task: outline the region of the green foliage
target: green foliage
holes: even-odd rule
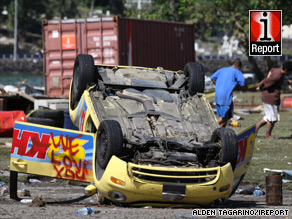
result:
[[[57,0],[59,1],[53,0],[49,0],[45,3],[46,5],[49,13],[46,13],[46,19],[51,19],[52,17],[56,17],[60,19],[69,18],[76,18],[80,16],[78,9],[79,4],[80,6],[81,1],[77,0]]]
[[[103,11],[110,10],[111,14],[119,15],[123,16],[124,6],[123,0],[87,0],[83,1],[77,0],[49,0],[45,1],[25,0],[17,0],[18,4],[17,10],[18,14],[18,36],[20,40],[24,40],[28,42],[33,42],[41,39],[42,33],[42,19],[58,19],[73,18],[77,18],[81,17],[79,8],[85,8],[88,12],[93,6],[92,10],[96,7],[100,8],[101,7]],[[1,28],[7,26],[9,32],[13,33],[14,29],[14,15],[15,11],[14,7],[15,3],[15,0],[1,0],[0,9],[1,13],[5,8],[8,12],[7,16],[0,14],[0,20]],[[38,37],[31,37],[36,36]]]
[[[18,5],[17,9],[18,17],[18,35],[20,40],[22,39],[26,41],[31,42],[35,40],[41,39],[42,19],[51,19],[55,17],[63,18],[66,17],[74,17],[78,16],[78,12],[77,7],[80,1],[78,0],[64,0],[60,1],[54,0],[41,1],[29,0],[18,0]],[[5,21],[7,21],[8,30],[12,32],[14,31],[14,27],[15,1],[1,1],[2,5],[1,4],[0,10],[4,7],[8,9],[8,13],[7,17]],[[31,38],[32,34],[37,34],[37,38],[32,37]],[[0,20],[1,21],[5,20]]]
[[[169,0],[153,0],[151,7],[144,6],[139,13],[137,10],[136,5],[125,13],[127,16],[136,17],[140,13],[142,19],[152,19],[185,22],[194,22],[195,28],[196,38],[206,39],[213,35],[220,36],[224,33],[235,35],[239,39],[240,45],[245,51],[247,57],[249,53],[249,48],[248,44],[249,40],[249,10],[277,10],[281,9],[283,11],[282,16],[283,24],[292,24],[292,16],[290,16],[292,9],[290,4],[287,4],[287,1],[281,0],[277,1],[273,0],[253,0],[247,1],[225,0]],[[254,72],[260,80],[264,77],[253,57],[248,57]]]
[[[95,3],[95,5],[103,8],[104,10],[104,11],[108,10],[112,13],[111,14],[123,16],[123,11],[125,10],[123,0],[96,0]]]
[[[214,2],[209,0],[206,1],[204,0],[153,0],[151,5],[146,4],[142,5],[142,8],[140,12],[137,9],[137,5],[133,5],[131,9],[124,12],[125,15],[129,17],[133,17],[137,18],[139,13],[141,18],[141,19],[162,20],[168,21],[183,22],[193,22],[195,26],[196,32],[198,36],[209,36],[216,31],[216,26],[218,26],[216,20],[216,7],[214,7]]]

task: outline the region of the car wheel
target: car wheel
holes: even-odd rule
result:
[[[204,71],[202,64],[195,62],[190,62],[186,64],[184,70],[184,74],[186,78],[185,86],[185,90],[187,90],[191,96],[192,96],[197,93],[204,93],[205,78]]]
[[[241,182],[242,182],[245,175],[242,175],[239,180],[235,181],[237,180],[233,181],[235,182],[233,185],[232,191],[229,197],[231,197],[236,191]]]
[[[39,118],[31,117],[27,117],[27,122],[37,124],[43,125],[56,127],[63,128],[63,121],[57,121],[53,119],[49,118]]]
[[[233,170],[235,169],[237,160],[238,153],[238,149],[237,140],[235,132],[231,129],[227,128],[217,128],[213,133],[211,138],[211,142],[213,143],[217,143],[221,146],[221,150],[219,156],[219,160],[222,162],[230,162]]]
[[[94,82],[94,74],[94,60],[92,56],[87,54],[79,54],[75,59],[73,73],[73,79],[71,87],[70,97],[70,101],[71,109],[75,109],[86,87],[89,82]]]
[[[110,205],[111,203],[111,201],[100,194],[99,190],[96,195],[98,203],[100,204],[98,205]]]
[[[123,139],[122,130],[120,125],[117,121],[113,120],[105,120],[101,122],[97,131],[96,146],[96,159],[100,167],[100,168],[105,169],[111,157],[114,155],[118,156],[121,155],[123,144]]]
[[[31,114],[31,117],[38,118],[48,118],[59,121],[64,120],[64,112],[60,110],[53,110],[47,109],[49,110],[44,109],[40,109],[35,111]]]

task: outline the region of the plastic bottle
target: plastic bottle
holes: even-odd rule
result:
[[[29,179],[29,182],[32,183],[41,183],[41,181],[36,179]]]
[[[9,195],[9,191],[7,187],[8,186],[1,186],[0,192],[0,196],[4,196]]]
[[[90,207],[87,207],[80,209],[75,212],[75,214],[82,215],[90,215],[99,213],[101,211],[97,211]]]
[[[195,219],[195,216],[191,215],[182,215],[178,214],[177,217],[177,219],[182,218],[188,218]]]
[[[261,196],[265,194],[263,193],[265,192],[261,191],[260,187],[257,186],[253,192],[253,195],[256,196]]]
[[[27,204],[32,203],[32,199],[22,199],[20,202],[24,204]]]

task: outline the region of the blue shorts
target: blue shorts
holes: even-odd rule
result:
[[[233,103],[230,104],[232,105],[220,105],[216,104],[217,116],[223,118],[232,118],[233,116]]]

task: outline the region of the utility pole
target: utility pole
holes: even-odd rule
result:
[[[138,15],[138,19],[142,18],[141,17],[141,0],[138,0],[137,3]]]
[[[14,51],[13,60],[16,61],[17,59],[17,33],[18,17],[18,9],[17,11],[18,4],[17,0],[15,0],[15,10],[14,25]]]
[[[89,16],[92,17],[93,17],[94,7],[94,0],[91,0],[91,7]]]

